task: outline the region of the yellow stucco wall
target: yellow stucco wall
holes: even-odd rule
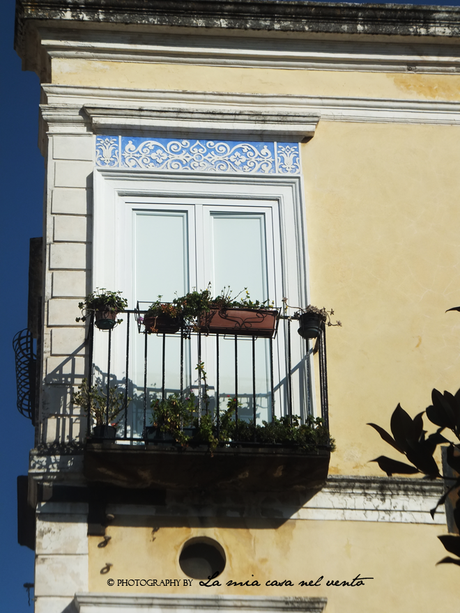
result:
[[[204,91],[322,96],[438,100],[457,101],[460,88],[460,75],[404,74],[399,73],[339,72],[332,71],[200,66],[172,64],[149,64],[145,63],[100,61],[84,59],[57,58],[52,60],[52,82],[56,84],[143,89]]]
[[[399,402],[413,416],[430,404],[431,388],[436,387],[456,392],[459,385],[460,318],[457,313],[443,313],[447,309],[460,303],[460,240],[459,236],[460,214],[457,172],[460,162],[460,128],[449,126],[329,123],[320,121],[315,137],[303,147],[311,298],[313,304],[334,308],[344,327],[327,329],[328,365],[332,432],[337,441],[337,450],[332,457],[332,472],[346,474],[380,474],[376,465],[365,464],[371,459],[390,450],[365,423],[372,422],[388,427],[390,414]]]
[[[344,327],[327,329],[331,430],[338,447],[331,460],[332,474],[381,474],[377,465],[368,463],[376,456],[392,452],[366,423],[375,422],[388,428],[390,415],[398,402],[413,416],[428,406],[432,387],[457,391],[459,367],[460,317],[454,313],[444,314],[445,309],[460,304],[460,218],[458,169],[460,165],[460,127],[445,125],[420,125],[331,122],[320,120],[315,137],[302,146],[308,242],[311,304],[334,308]],[[129,63],[75,59],[53,59],[52,64],[53,83],[89,86],[330,96],[435,100],[456,100],[460,89],[460,75],[432,75],[237,68],[166,64]]]
[[[436,537],[441,531],[439,526],[388,523],[331,521],[288,521],[280,525],[274,521],[264,520],[249,524],[241,520],[220,520],[217,527],[209,520],[182,518],[171,520],[153,518],[136,526],[111,526],[106,530],[111,539],[106,547],[100,548],[101,537],[89,537],[89,591],[110,593],[197,594],[215,595],[228,594],[259,596],[319,596],[328,598],[327,613],[354,613],[362,610],[369,613],[442,611],[446,613],[457,613],[458,603],[453,601],[451,589],[458,580],[458,570],[448,565],[434,566],[446,552]],[[194,535],[215,538],[224,548],[227,558],[227,566],[219,578],[220,586],[200,587],[197,579],[189,587],[184,587],[183,580],[187,577],[180,568],[178,560],[182,545]],[[174,579],[180,581],[180,586],[132,586],[119,584],[120,579]],[[374,577],[356,586],[327,585],[327,581],[351,582],[358,574],[362,577]],[[261,586],[244,587],[226,586],[229,579],[236,582],[257,581]],[[288,580],[294,585],[276,586],[265,583]],[[300,581],[319,583],[318,587],[298,585]],[[107,563],[111,564],[109,572],[105,572]],[[108,585],[107,579],[114,581],[114,586]]]
[[[443,311],[460,303],[460,208],[459,204],[460,128],[446,125],[418,125],[329,122],[320,120],[314,139],[302,146],[311,302],[335,310],[344,327],[327,329],[331,430],[338,447],[331,460],[331,473],[350,475],[383,474],[370,460],[383,453],[396,456],[365,423],[374,422],[388,428],[390,415],[398,402],[413,416],[428,406],[432,387],[457,391],[459,367],[460,315]],[[435,536],[443,531],[437,526],[376,522],[300,521],[246,523],[242,520],[209,523],[179,517],[174,521],[155,519],[135,525],[113,525],[106,529],[111,541],[100,548],[101,538],[89,537],[89,590],[95,592],[268,595],[277,596],[327,596],[327,613],[458,612],[458,601],[451,597],[460,572],[455,567],[434,565],[446,552]],[[92,61],[84,59],[53,59],[52,68],[53,84],[128,88],[428,100],[458,100],[460,75],[431,75],[231,68]],[[192,536],[211,536],[223,545],[229,561],[219,582],[259,580],[261,587],[200,587],[195,579],[191,588],[118,587],[118,579],[185,579],[177,561],[183,543]],[[350,581],[358,575],[374,578],[359,587],[326,586],[326,580]],[[300,587],[298,581],[322,578],[321,587]],[[267,580],[292,581],[293,587],[266,587]]]

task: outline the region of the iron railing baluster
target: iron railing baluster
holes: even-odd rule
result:
[[[293,338],[291,317],[281,316],[285,323],[284,327],[286,344],[286,377],[275,386],[274,339],[268,339],[269,359],[269,372],[268,409],[269,417],[274,418],[276,404],[275,393],[281,395],[282,407],[287,402],[287,413],[292,421],[294,413],[304,416],[312,413],[311,380],[313,376],[308,340],[305,344],[305,352],[298,359],[298,352],[292,353],[292,346],[298,338]],[[238,438],[241,409],[238,402],[241,395],[242,402],[249,403],[252,395],[252,419],[256,424],[257,416],[257,393],[258,389],[257,370],[257,359],[265,359],[266,353],[257,349],[256,342],[265,343],[265,339],[251,338],[251,347],[252,373],[252,393],[249,381],[248,390],[242,385],[239,374],[241,360],[238,335],[234,334],[233,348],[234,352],[234,391],[236,438]],[[216,358],[215,370],[210,383],[204,374],[202,360],[203,344],[201,332],[187,332],[188,337],[197,335],[198,369],[198,405],[201,413],[205,404],[208,409],[208,404],[206,396],[209,385],[215,384],[215,421],[218,436],[221,428],[220,406],[222,389],[222,351],[220,335],[216,334],[215,354]],[[131,385],[137,386],[130,379],[130,358],[131,344],[134,338],[131,332],[131,315],[141,315],[140,310],[126,312],[128,318],[126,332],[125,380],[124,401],[125,411],[123,440],[141,440],[144,436],[134,430],[128,405],[128,396]],[[319,369],[321,416],[325,426],[329,427],[325,327],[323,326],[318,342],[318,356],[314,363]],[[148,353],[150,349],[147,332],[139,327],[139,331],[144,334],[143,379],[143,433],[146,429],[148,405],[148,389],[149,365]],[[180,396],[184,398],[186,385],[187,369],[193,369],[186,356],[191,347],[185,344],[186,336],[181,328],[179,376]],[[114,362],[112,343],[112,330],[108,330],[107,340],[107,372],[101,374],[106,376],[107,383],[106,387],[107,399],[105,422],[109,426],[110,404],[110,388],[111,378],[116,378],[116,372],[111,373]],[[94,339],[95,327],[92,315],[89,321],[88,338],[88,362],[87,369],[88,391],[92,387],[94,375]],[[166,383],[167,339],[170,335],[162,332],[161,348],[156,344],[151,345],[156,351],[161,350],[161,396],[164,400],[167,394]],[[294,398],[298,399],[299,394],[295,392],[293,385],[295,372],[306,381],[305,393],[299,389],[303,407],[293,406]],[[92,425],[90,401],[88,397],[87,418],[87,428],[89,433]],[[131,426],[131,431],[128,437],[128,431]]]

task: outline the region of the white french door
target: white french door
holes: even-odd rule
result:
[[[124,205],[125,217],[123,225],[132,239],[125,263],[125,285],[132,302],[139,302],[144,309],[159,296],[167,302],[195,288],[202,290],[210,284],[213,295],[230,290],[234,296],[248,291],[252,299],[275,300],[277,284],[281,282],[281,268],[277,268],[275,255],[281,245],[274,245],[273,236],[279,236],[275,201],[259,201],[256,205],[244,199],[135,198],[126,199]],[[238,394],[241,417],[251,418],[255,411],[258,421],[270,419],[272,407],[270,341],[258,338],[254,354],[251,339],[239,337],[236,348],[234,335],[222,336],[217,347],[215,338],[202,335],[199,341],[195,335],[185,344],[178,335],[168,335],[165,345],[162,336],[135,337],[132,344],[131,395],[136,399],[139,413],[143,410],[145,339],[148,353],[147,386],[149,398],[181,391],[199,393],[197,363],[201,361],[207,374],[207,394],[210,398],[210,407],[224,409],[228,398]]]

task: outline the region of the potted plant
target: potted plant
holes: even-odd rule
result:
[[[146,428],[145,435],[146,440],[155,443],[177,443],[181,445],[187,445],[193,436],[193,427],[198,414],[196,397],[192,392],[188,397],[182,398],[179,394],[175,393],[163,399],[154,399],[151,404],[153,412],[151,418],[152,425]]]
[[[276,325],[278,321],[279,311],[273,307],[269,300],[261,301],[252,301],[246,288],[242,297],[242,292],[233,298],[230,288],[225,288],[218,297],[210,299],[207,310],[201,313],[199,317],[199,327],[202,332],[209,333],[224,334],[229,333],[242,335],[272,338],[276,332]]]
[[[291,416],[287,415],[278,418],[274,416],[271,422],[263,421],[261,425],[255,425],[253,421],[238,420],[238,424],[232,415],[233,409],[229,403],[229,408],[224,414],[221,420],[224,433],[230,440],[231,446],[270,447],[295,447],[307,452],[314,451],[322,448],[326,448],[332,451],[335,447],[334,441],[330,436],[328,429],[324,426],[322,419],[308,415],[305,422],[301,423],[300,417],[295,415]]]
[[[326,321],[327,321],[328,313],[324,308],[321,309],[311,305],[309,305],[304,311],[299,313],[299,327],[298,332],[303,338],[308,339],[319,337]]]
[[[181,326],[185,326],[186,328],[198,330],[197,323],[197,319],[201,313],[208,311],[211,298],[211,293],[209,287],[205,291],[194,290],[181,297],[176,297],[173,301],[169,303],[161,301],[162,296],[158,296],[158,300],[151,304],[144,317],[144,325],[147,332],[163,332],[174,333],[178,331]]]
[[[144,316],[143,321],[145,328],[148,333],[167,333],[174,334],[180,329],[183,319],[181,309],[172,303],[161,302],[161,296],[158,296],[158,300],[152,303]]]
[[[224,289],[219,296],[213,298],[211,292],[210,285],[204,290],[194,290],[180,297],[176,297],[171,303],[161,303],[161,297],[150,306],[144,318],[144,324],[148,332],[176,332],[182,325],[190,329],[207,333],[229,333],[272,338],[275,332],[279,314],[279,310],[272,307],[270,301],[252,301],[247,290],[241,299],[239,294],[234,298],[229,288]]]
[[[333,326],[340,326],[342,325],[340,321],[334,323],[331,321],[331,317],[334,313],[333,309],[329,310],[329,311],[324,308],[319,308],[309,304],[305,309],[300,309],[294,314],[293,318],[299,320],[299,327],[298,331],[299,335],[306,339],[313,339],[319,337],[324,326],[324,325]],[[287,299],[283,299],[285,309],[292,308],[287,303]]]
[[[78,387],[78,391],[72,394],[72,401],[75,406],[80,406],[85,413],[89,411],[94,424],[92,432],[93,438],[110,439],[115,439],[116,435],[118,419],[125,407],[125,396],[124,392],[119,392],[116,387],[110,387],[107,399],[107,391],[106,387],[99,384],[89,386],[86,378],[82,382]],[[132,399],[128,398],[128,402]]]
[[[121,323],[122,319],[117,319],[117,315],[125,310],[128,304],[126,299],[122,297],[120,291],[115,292],[107,290],[104,288],[97,288],[86,296],[85,300],[77,304],[82,312],[82,317],[76,318],[76,321],[86,321],[90,314],[94,312],[95,322],[96,326],[100,329],[112,329],[116,323]]]

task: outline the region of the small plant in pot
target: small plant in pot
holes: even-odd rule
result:
[[[331,317],[334,313],[333,309],[328,310],[324,308],[319,308],[309,304],[306,308],[292,307],[288,305],[288,298],[283,299],[285,313],[289,309],[297,309],[292,318],[299,320],[299,327],[298,331],[299,335],[306,339],[311,339],[318,338],[321,334],[324,325],[331,326],[340,326],[342,325],[340,321],[332,322]]]
[[[73,393],[72,398],[73,406],[80,406],[86,415],[89,410],[93,423],[93,429],[92,434],[94,438],[111,439],[115,439],[118,421],[125,407],[125,396],[124,392],[119,392],[116,387],[110,387],[107,399],[107,387],[100,384],[89,386],[87,379],[83,379],[82,383],[78,387],[78,391]],[[128,402],[132,399],[128,398]]]
[[[287,415],[278,418],[274,416],[270,422],[263,421],[261,425],[254,425],[253,421],[247,421],[239,420],[237,426],[230,414],[230,423],[225,423],[226,431],[234,445],[265,447],[294,447],[307,453],[323,448],[333,452],[335,444],[321,418],[316,418],[310,415],[302,424],[300,417],[295,415],[291,416]]]
[[[117,323],[121,323],[122,319],[117,319],[118,314],[124,312],[128,305],[127,300],[123,298],[120,291],[113,292],[102,288],[97,288],[86,296],[85,300],[78,304],[83,316],[76,318],[76,321],[85,321],[94,312],[95,324],[99,329],[112,329]]]
[[[252,300],[247,288],[234,297],[228,286],[217,297],[210,300],[207,311],[200,314],[199,319],[199,327],[201,331],[206,333],[211,332],[221,334],[232,333],[234,334],[272,338],[276,332],[276,327],[279,315],[279,310],[274,308],[270,300],[261,301],[257,300]]]
[[[162,296],[158,296],[158,300],[152,303],[144,316],[143,321],[145,328],[148,333],[168,333],[172,334],[177,332],[181,327],[183,319],[183,314],[181,309],[173,303],[167,303],[161,301]]]
[[[240,297],[243,292],[234,297],[230,288],[224,288],[218,296],[212,297],[210,285],[204,290],[195,290],[175,299],[173,303],[180,311],[186,325],[199,332],[224,334],[228,333],[269,337],[273,336],[278,318],[279,310],[273,308],[269,300],[261,301],[251,299],[248,291],[244,289],[244,296]]]
[[[279,310],[273,308],[270,301],[252,301],[248,291],[244,290],[244,295],[240,298],[242,292],[233,298],[230,288],[226,288],[216,297],[212,297],[210,284],[203,290],[195,289],[181,297],[177,297],[170,303],[161,302],[161,295],[156,302],[152,303],[144,317],[144,322],[147,332],[163,332],[174,333],[183,325],[185,329],[210,333],[230,333],[269,337],[273,336],[278,318]]]
[[[187,398],[181,398],[180,394],[175,393],[163,399],[154,399],[151,404],[152,409],[151,426],[147,428],[145,436],[148,441],[159,443],[177,443],[184,446],[188,444],[193,435],[191,429],[198,414],[197,409],[196,396],[192,392]]]

